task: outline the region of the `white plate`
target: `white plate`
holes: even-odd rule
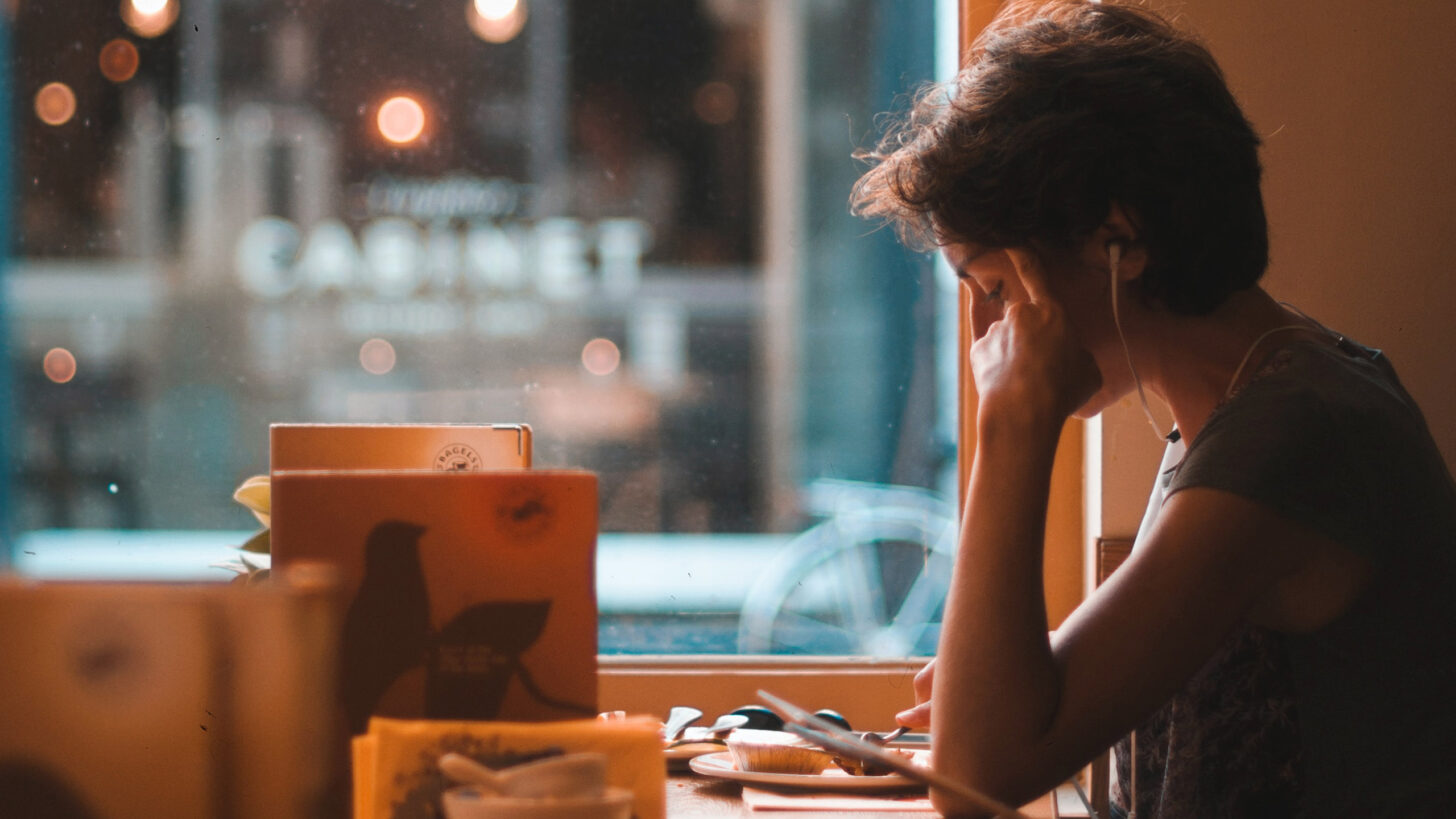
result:
[[[741,771],[735,767],[730,752],[718,752],[695,757],[689,763],[689,767],[696,773],[749,784],[778,786],[827,791],[854,792],[871,792],[900,790],[925,786],[898,773],[879,776],[854,776],[836,768],[831,768],[820,774],[814,775],[768,773]]]

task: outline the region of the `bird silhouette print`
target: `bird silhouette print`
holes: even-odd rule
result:
[[[409,670],[422,664],[424,651],[430,635],[430,609],[417,543],[425,528],[409,522],[388,520],[373,527],[366,539],[364,550],[364,578],[345,616],[341,649],[341,696],[352,733],[364,733],[369,716],[391,685]]]
[[[595,713],[595,706],[556,700],[540,688],[520,658],[540,638],[550,612],[551,600],[489,601],[467,607],[436,632],[430,629],[430,605],[419,552],[419,541],[426,529],[410,522],[392,520],[379,523],[366,538],[364,578],[345,618],[341,656],[342,697],[352,732],[363,733],[369,718],[389,690],[417,670],[424,674],[423,717],[454,719],[490,719],[497,716],[510,683],[517,678],[530,697],[544,704],[585,715]]]

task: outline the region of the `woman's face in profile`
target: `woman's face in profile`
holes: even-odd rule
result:
[[[941,248],[944,258],[970,293],[970,317],[973,339],[980,339],[991,324],[1003,318],[1007,305],[1026,298],[1025,290],[1009,256],[1004,249],[983,247],[968,243],[952,243]]]
[[[1094,357],[1102,376],[1102,388],[1074,413],[1078,418],[1091,418],[1132,389],[1132,381],[1117,337],[1111,309],[1110,274],[1103,245],[1093,238],[1074,257],[1044,262],[1049,289],[1062,307],[1080,342]],[[969,310],[973,339],[980,339],[992,323],[1001,320],[1010,305],[1028,299],[1027,290],[1009,254],[1002,248],[988,248],[971,243],[952,243],[942,247],[943,256],[969,292]]]

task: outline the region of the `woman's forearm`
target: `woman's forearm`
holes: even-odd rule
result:
[[[945,773],[1008,798],[1036,795],[1015,792],[1040,778],[1026,775],[1026,764],[1057,711],[1060,683],[1048,640],[1043,587],[1042,558],[1047,497],[1060,423],[1011,412],[998,414],[983,406],[978,421],[978,437],[959,548],[938,653],[932,716],[936,767]]]

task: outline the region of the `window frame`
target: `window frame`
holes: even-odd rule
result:
[[[930,657],[892,659],[824,656],[728,655],[603,655],[599,658],[599,700],[602,710],[622,710],[632,713],[664,714],[672,705],[690,704],[709,713],[724,713],[742,705],[757,702],[756,690],[765,689],[811,708],[829,707],[843,714],[854,726],[893,726],[895,713],[916,703],[912,679]],[[1049,622],[1055,627],[1080,603],[1084,595],[1083,565],[1089,563],[1085,553],[1096,544],[1084,544],[1084,422],[1073,419],[1064,427],[1054,463],[1046,533],[1045,578]],[[971,339],[968,290],[958,289],[959,408],[958,460],[960,501],[963,505],[975,448],[976,395],[967,364]],[[959,49],[963,55],[977,34],[991,21],[1000,5],[958,0]]]

